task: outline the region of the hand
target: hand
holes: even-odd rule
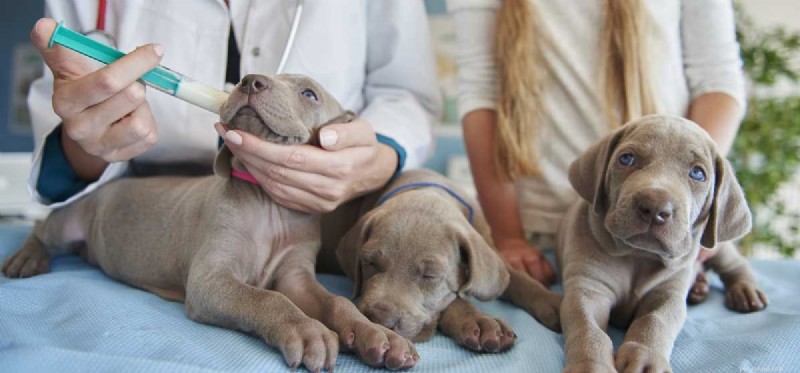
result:
[[[237,130],[228,131],[219,123],[214,126],[233,154],[259,182],[267,194],[280,204],[291,209],[313,213],[323,213],[332,211],[341,204],[353,198],[382,187],[390,179],[397,167],[397,154],[393,148],[377,142],[375,133],[370,124],[360,118],[348,123],[331,124],[319,131],[321,148],[309,145],[281,145],[268,142],[248,133]]]
[[[30,35],[32,41],[42,55],[45,62],[54,75],[53,96],[53,110],[62,119],[64,135],[62,139],[67,158],[79,174],[84,173],[101,173],[108,162],[128,160],[142,153],[152,146],[157,140],[157,130],[155,121],[145,98],[145,87],[136,80],[159,64],[164,51],[161,45],[147,45],[139,48],[117,61],[99,69],[86,57],[60,46],[48,47],[49,40],[57,24],[55,20],[44,18],[36,23]]]
[[[552,268],[550,264],[540,250],[523,239],[512,239],[514,240],[498,241],[497,246],[498,252],[511,267],[526,273],[543,284],[549,286],[555,281],[555,277]]]

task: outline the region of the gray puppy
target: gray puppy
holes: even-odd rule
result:
[[[461,345],[474,351],[497,352],[510,348],[517,337],[506,322],[484,314],[469,301],[469,295],[483,301],[495,299],[502,295],[529,312],[550,329],[558,330],[558,309],[561,299],[560,295],[550,292],[539,283],[526,275],[508,268],[493,248],[489,227],[476,201],[469,197],[456,185],[443,176],[428,170],[407,171],[381,191],[343,208],[338,214],[324,217],[323,230],[332,231],[337,219],[341,229],[347,229],[354,217],[359,219],[336,244],[337,234],[323,232],[323,256],[329,247],[336,247],[335,255],[344,272],[354,281],[354,297],[362,296],[357,307],[373,321],[383,325],[414,341],[425,341],[438,329]]]
[[[741,189],[730,166],[705,131],[696,124],[683,118],[662,116],[649,116],[625,125],[590,148],[570,166],[569,180],[583,199],[571,208],[563,221],[558,235],[557,256],[563,279],[565,293],[561,309],[561,319],[565,337],[565,363],[567,372],[671,372],[669,361],[674,341],[683,324],[686,314],[686,296],[695,274],[695,261],[702,246],[733,245],[728,242],[747,233],[751,225],[751,216]],[[609,322],[629,329],[614,358],[612,343],[605,331]],[[755,292],[755,282],[747,276],[722,276],[728,289],[743,287]],[[722,258],[738,255],[735,250],[723,249]],[[724,269],[736,272],[736,266],[730,266]]]
[[[419,358],[411,342],[385,327],[369,322],[348,299],[331,294],[315,280],[314,266],[320,243],[319,217],[287,209],[273,202],[260,186],[231,176],[232,169],[244,170],[242,165],[224,145],[215,160],[215,176],[189,178],[161,177],[123,179],[110,183],[70,205],[54,211],[44,222],[37,224],[22,248],[4,263],[3,272],[9,277],[28,277],[48,271],[51,254],[77,252],[114,278],[172,300],[185,302],[186,313],[193,320],[255,334],[281,351],[287,364],[295,369],[301,362],[310,371],[334,368],[339,348],[355,351],[366,364],[377,367],[406,368],[413,366]],[[286,144],[308,143],[326,123],[351,121],[355,115],[342,108],[332,95],[311,79],[296,75],[280,75],[273,78],[249,74],[241,82],[221,109],[221,120],[231,128],[243,130],[275,143]]]

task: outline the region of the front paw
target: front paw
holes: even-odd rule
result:
[[[511,328],[504,320],[493,318],[483,314],[476,314],[461,319],[451,326],[447,334],[452,338],[460,345],[471,350],[481,352],[495,353],[507,350],[513,346],[516,339],[516,335]]]
[[[420,359],[412,342],[389,329],[383,326],[367,321],[355,321],[340,334],[342,345],[346,346],[349,350],[354,351],[365,364],[377,368],[385,367],[392,370],[412,368]]]
[[[337,334],[318,321],[307,317],[284,323],[278,326],[278,347],[281,351],[287,364],[294,370],[302,363],[310,372],[318,372],[323,369],[331,371],[335,365],[339,347]]]
[[[636,342],[626,342],[621,345],[616,354],[615,359],[615,365],[618,372],[625,373],[637,373],[641,372],[656,373],[663,373],[672,372],[669,362],[663,355],[646,346]]]
[[[709,293],[709,285],[708,280],[704,272],[699,272],[697,275],[694,283],[690,289],[687,298],[687,303],[692,305],[701,303],[706,299]]]
[[[608,363],[603,363],[592,361],[585,361],[582,362],[570,364],[563,369],[563,373],[617,373],[616,369]]]
[[[766,296],[755,284],[748,282],[739,282],[729,286],[726,290],[726,297],[725,304],[727,308],[740,312],[745,313],[753,312],[762,310],[767,307],[768,301]]]

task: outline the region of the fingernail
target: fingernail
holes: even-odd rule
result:
[[[225,139],[230,142],[236,145],[241,145],[243,141],[242,137],[237,133],[234,131],[227,131],[225,134]]]
[[[324,129],[320,131],[320,143],[323,147],[327,147],[335,145],[338,139],[338,136],[335,130],[324,130]]]
[[[153,49],[158,56],[161,57],[164,55],[164,46],[160,44],[154,44],[153,47]]]

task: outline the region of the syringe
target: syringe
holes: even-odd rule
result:
[[[228,99],[228,93],[216,89],[160,65],[142,76],[140,80],[146,85],[218,114],[221,106]],[[50,48],[55,43],[73,50],[105,64],[109,64],[124,56],[124,53],[94,40],[63,26],[63,21],[60,21],[54,31],[49,43]]]

